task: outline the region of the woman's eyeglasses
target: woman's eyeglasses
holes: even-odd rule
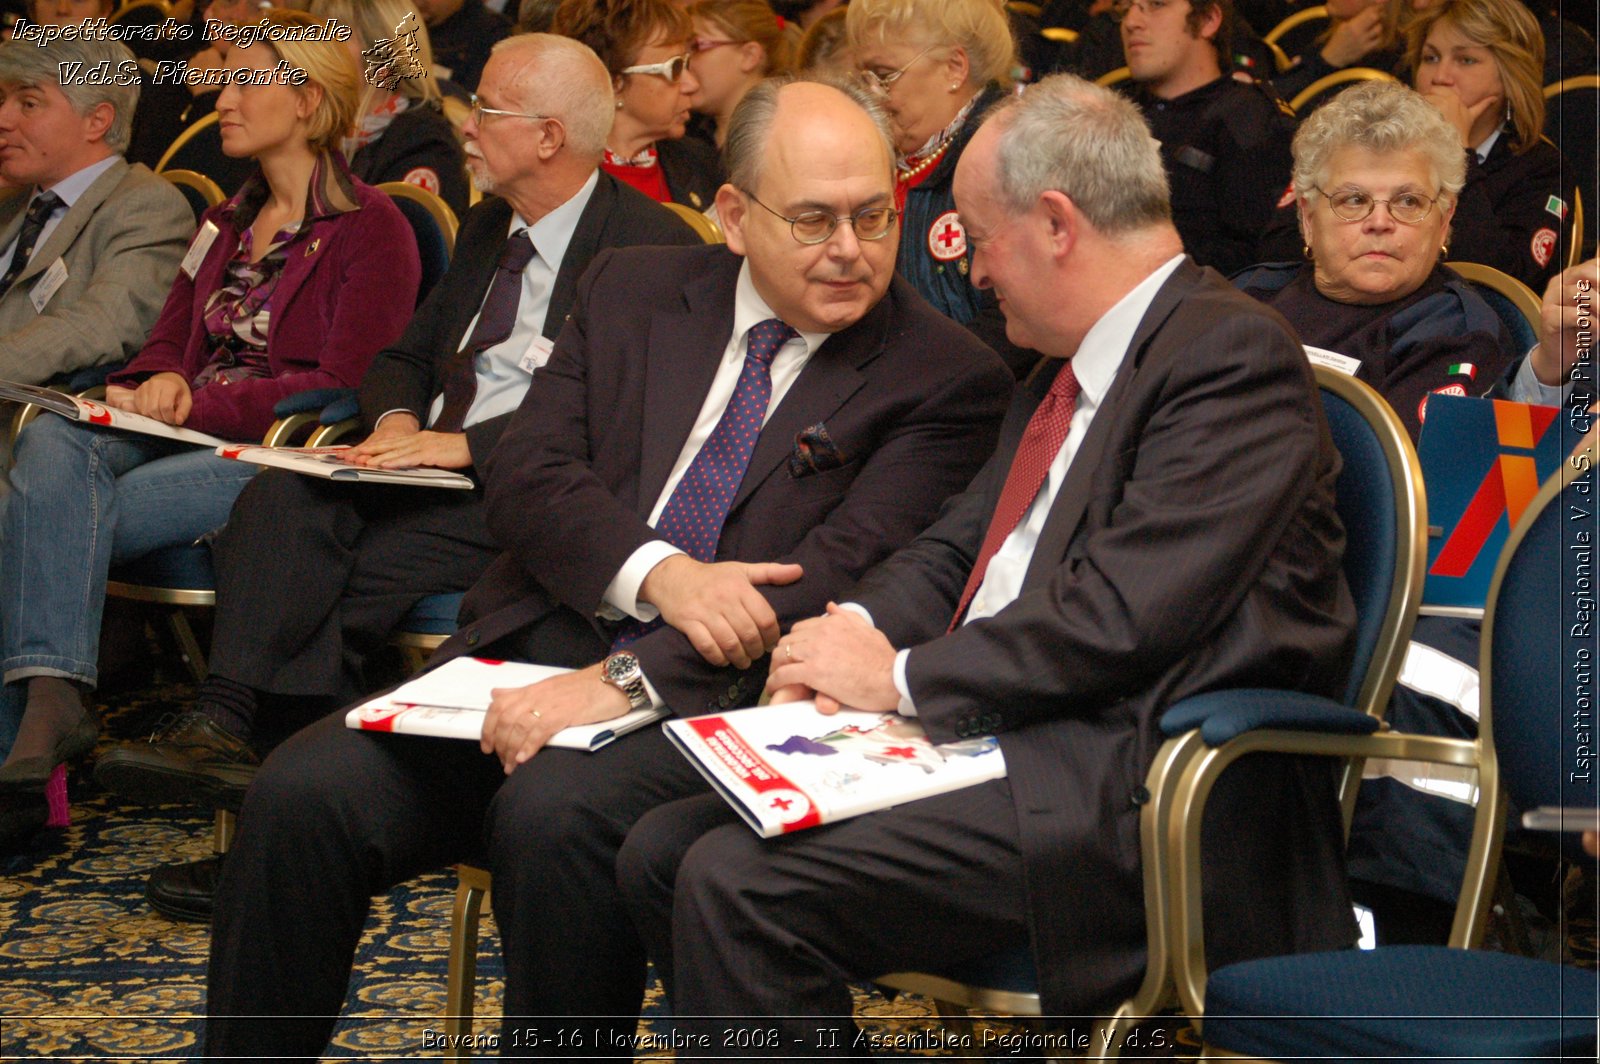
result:
[[[1413,225],[1422,223],[1444,193],[1431,198],[1416,192],[1403,192],[1387,199],[1380,199],[1361,189],[1347,189],[1331,194],[1313,185],[1316,191],[1325,197],[1333,213],[1343,220],[1351,222],[1363,221],[1372,214],[1377,205],[1384,204],[1394,221]]]
[[[670,83],[676,84],[685,71],[693,53],[689,52],[658,63],[632,66],[622,69],[620,74],[646,74],[660,76]]]

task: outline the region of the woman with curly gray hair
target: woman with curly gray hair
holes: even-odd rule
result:
[[[1354,373],[1387,397],[1414,438],[1421,429],[1426,399],[1432,393],[1478,394],[1493,384],[1516,353],[1496,314],[1444,265],[1458,195],[1464,184],[1465,161],[1457,131],[1417,93],[1396,83],[1367,82],[1344,91],[1309,117],[1294,137],[1292,186],[1308,263],[1257,266],[1235,277],[1238,287],[1282,312],[1309,345],[1335,351],[1360,363]]]

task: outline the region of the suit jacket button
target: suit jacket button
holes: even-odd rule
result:
[[[465,639],[466,645],[473,648],[479,644],[481,637],[479,630],[474,629],[468,632]]]
[[[728,699],[736,699],[740,697],[741,689],[739,685],[735,683],[728,688],[727,695]]]
[[[1150,792],[1145,786],[1141,785],[1133,789],[1130,793],[1130,800],[1132,805],[1137,807],[1148,803],[1152,797]]]

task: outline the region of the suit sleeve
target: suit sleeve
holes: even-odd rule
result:
[[[156,318],[194,226],[193,216],[181,194],[163,181],[152,181],[104,202],[77,239],[97,243],[93,255],[75,258],[75,268],[92,269],[91,281],[75,298],[55,298],[32,321],[0,338],[0,378],[40,383],[59,373],[123,359],[139,350]]]
[[[821,614],[829,600],[838,600],[865,572],[929,525],[946,499],[961,490],[994,449],[998,428],[1013,387],[1010,375],[999,361],[987,355],[969,361],[967,372],[946,376],[874,449],[840,501],[819,525],[809,530],[793,552],[772,560],[801,564],[805,577],[791,585],[760,587],[785,631],[799,620]],[[664,626],[633,645],[645,673],[668,706],[688,715],[722,708],[716,699],[724,695],[731,705],[753,704],[765,683],[766,669],[762,662],[745,671],[709,666],[681,633]]]
[[[1158,388],[1136,450],[1110,457],[1120,468],[1115,477],[1095,477],[1093,508],[1110,508],[1110,522],[1086,534],[1045,582],[1037,582],[1001,612],[911,648],[906,673],[919,716],[936,742],[956,739],[956,721],[979,705],[995,713],[1004,731],[1060,716],[1090,716],[1148,687],[1149,680],[1198,647],[1238,609],[1275,543],[1312,490],[1320,437],[1303,360],[1290,335],[1269,317],[1217,314],[1211,320],[1168,323],[1186,332],[1186,357],[1167,360],[1164,379],[1140,385]]]

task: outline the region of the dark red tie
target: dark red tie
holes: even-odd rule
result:
[[[477,390],[475,359],[478,354],[505,341],[515,326],[522,287],[522,272],[536,252],[527,230],[519,229],[508,237],[501,253],[493,279],[470,338],[452,357],[446,372],[441,411],[432,428],[440,432],[460,432]]]
[[[979,555],[970,575],[948,630],[953,631],[960,623],[985,576],[988,564],[1025,515],[1045,481],[1049,470],[1068,434],[1080,389],[1074,370],[1069,360],[1061,369],[1025,429],[991,520]]]

